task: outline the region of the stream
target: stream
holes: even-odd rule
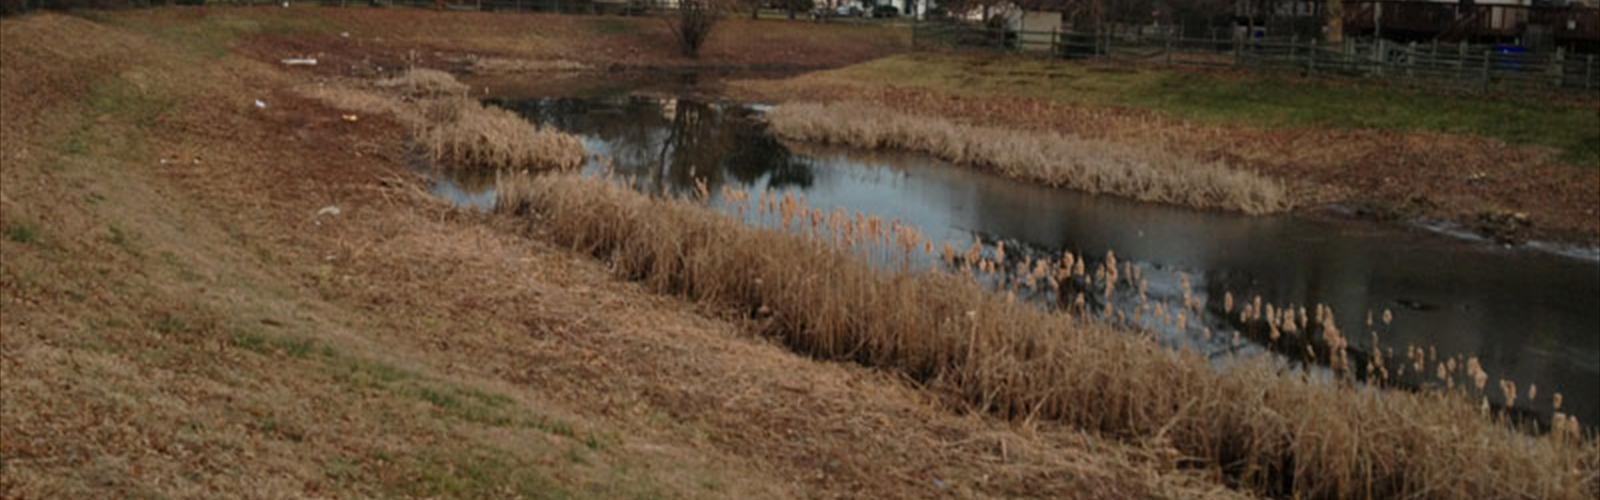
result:
[[[731,210],[720,198],[722,187],[795,193],[815,208],[865,212],[915,226],[937,246],[944,241],[960,251],[979,239],[989,252],[1003,241],[1008,256],[1057,257],[1067,252],[1099,261],[1109,250],[1147,281],[1146,299],[1130,286],[1107,299],[1113,309],[1125,312],[1158,303],[1177,311],[1187,290],[1205,312],[1185,323],[1158,320],[1154,315],[1123,314],[1122,322],[1151,332],[1160,341],[1215,357],[1272,350],[1259,325],[1245,323],[1223,305],[1229,293],[1242,305],[1257,296],[1265,303],[1309,308],[1330,306],[1359,366],[1372,357],[1374,333],[1391,367],[1404,363],[1410,346],[1434,351],[1437,359],[1478,357],[1490,380],[1484,395],[1493,406],[1504,404],[1500,379],[1517,383],[1516,413],[1548,422],[1556,392],[1565,395],[1561,410],[1592,429],[1600,415],[1600,261],[1581,253],[1545,251],[1534,246],[1507,247],[1445,235],[1423,226],[1403,227],[1293,215],[1251,217],[1148,204],[1037,186],[919,155],[788,144],[769,135],[759,121],[760,107],[623,95],[591,98],[494,99],[490,102],[515,111],[532,121],[580,135],[590,153],[611,159],[606,165],[592,160],[584,172],[592,175],[610,169],[642,191],[688,195],[700,180],[710,188],[712,205]],[[488,209],[493,203],[493,175],[435,179],[434,192],[459,203]],[[1431,360],[1423,371],[1394,376],[1395,385],[1414,388],[1441,384]],[[1292,349],[1278,349],[1293,363],[1316,366]],[[1454,385],[1471,385],[1470,377],[1454,376]],[[1527,385],[1537,384],[1537,397],[1529,402]]]

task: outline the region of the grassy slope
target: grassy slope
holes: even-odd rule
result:
[[[1407,89],[1305,82],[1269,77],[1222,77],[1148,69],[1109,68],[1072,64],[1057,64],[1028,59],[983,60],[965,57],[916,55],[892,57],[838,70],[833,75],[852,80],[915,86],[961,93],[1010,93],[1074,104],[1129,106],[1163,111],[1185,119],[1218,124],[1235,123],[1265,127],[1308,126],[1432,131],[1489,136],[1512,143],[1549,146],[1561,151],[1564,159],[1574,164],[1600,169],[1600,115],[1593,106],[1531,99],[1490,99],[1427,95]]]
[[[66,18],[8,20],[5,30],[7,85],[4,187],[4,330],[4,489],[6,498],[119,496],[130,498],[311,495],[474,498],[641,498],[684,495],[682,480],[694,488],[738,481],[695,460],[625,451],[620,429],[586,422],[494,381],[442,372],[402,350],[386,349],[356,332],[386,327],[369,316],[317,298],[317,269],[309,289],[297,271],[265,264],[297,258],[288,248],[248,243],[271,239],[258,225],[210,209],[166,185],[146,162],[179,151],[224,164],[235,158],[156,137],[188,113],[184,95],[223,97],[207,84],[240,72],[263,84],[272,78],[223,57],[229,43],[249,34],[302,31],[306,25],[222,17],[187,32],[163,33],[175,45],[97,28]],[[38,67],[32,36],[50,37],[58,71]],[[636,471],[670,462],[673,479]],[[128,52],[125,46],[164,49],[159,57]]]
[[[0,21],[3,154],[0,178],[0,457],[0,495],[9,498],[288,498],[293,497],[560,498],[1015,497],[1082,498],[1109,491],[1149,498],[1237,497],[1148,461],[1159,455],[1067,429],[1029,428],[951,414],[914,388],[866,370],[810,361],[743,334],[739,325],[697,317],[693,308],[608,279],[606,268],[440,205],[404,176],[400,128],[373,115],[354,123],[285,89],[309,79],[234,55],[235,45],[264,34],[315,34],[345,27],[346,19],[305,23],[267,9],[206,14],[161,10],[100,16],[102,24],[50,14]],[[327,204],[343,208],[338,216],[315,215]]]

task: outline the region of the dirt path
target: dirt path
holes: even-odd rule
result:
[[[519,235],[509,222],[453,208],[424,194],[402,155],[406,130],[380,115],[354,120],[290,91],[327,75],[261,63],[252,38],[277,29],[272,22],[219,39],[243,21],[151,12],[128,14],[103,24],[50,14],[3,21],[4,168],[0,170],[1,271],[0,450],[0,497],[76,497],[825,498],[1176,498],[1237,496],[1214,482],[1175,471],[1171,456],[1069,430],[1007,423],[961,413],[958,407],[867,369],[804,359],[692,306],[615,281],[595,262]],[[352,22],[390,22],[337,11]]]

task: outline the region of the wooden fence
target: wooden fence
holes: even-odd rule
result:
[[[1458,90],[1551,93],[1600,93],[1600,63],[1594,54],[1574,55],[1560,49],[1545,53],[1516,53],[1492,46],[1457,44],[1399,44],[1381,39],[1330,46],[1318,42],[1289,39],[1185,38],[1168,32],[1104,34],[1063,31],[1039,32],[1008,30],[966,23],[917,23],[913,28],[913,46],[922,49],[938,48],[1006,51],[1069,59],[1093,59],[1175,65],[1219,66],[1295,72],[1304,76],[1376,79],[1417,86]]]

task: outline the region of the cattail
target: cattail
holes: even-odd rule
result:
[[[1482,369],[1481,364],[1477,357],[1474,356],[1467,359],[1467,371],[1469,376],[1473,378],[1474,383],[1477,389],[1481,391],[1485,388],[1488,377],[1487,373]]]

